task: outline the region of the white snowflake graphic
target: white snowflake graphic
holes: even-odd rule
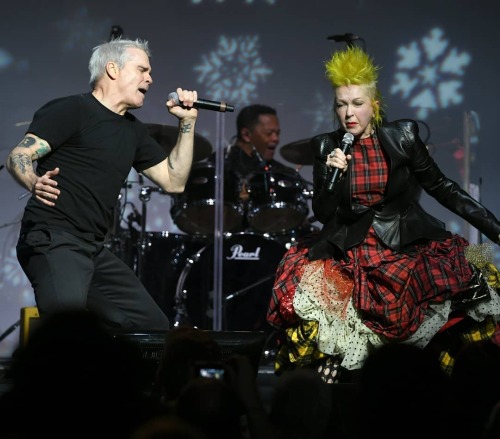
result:
[[[332,121],[334,120],[333,99],[331,96],[327,96],[323,93],[316,90],[313,100],[312,110],[305,110],[304,113],[313,118],[313,124],[311,130],[311,136],[319,132],[330,131],[332,130]]]
[[[410,107],[416,108],[416,116],[424,121],[432,111],[448,108],[459,104],[464,100],[460,90],[463,84],[462,79],[465,73],[465,68],[471,63],[471,56],[466,52],[459,52],[458,48],[450,48],[450,43],[444,36],[444,31],[439,28],[434,28],[418,42],[412,42],[408,45],[398,48],[400,59],[397,65],[399,70],[395,75],[395,81],[390,90],[391,94],[399,94],[403,99],[408,100]]]
[[[13,57],[6,49],[0,48],[0,71],[7,68],[8,67],[13,64]]]
[[[259,52],[259,36],[242,36],[235,38],[228,38],[221,35],[217,48],[213,51],[206,55],[202,55],[202,63],[193,69],[199,73],[198,82],[204,84],[210,97],[215,100],[222,100],[233,103],[245,105],[257,97],[257,84],[265,81],[267,76],[274,72],[262,62]]]
[[[95,46],[95,42],[102,39],[102,29],[111,28],[111,21],[108,19],[97,19],[90,16],[87,7],[81,7],[76,9],[73,16],[62,20],[58,24],[58,28],[65,33],[65,39],[63,42],[63,49],[68,51],[80,48],[87,51],[89,46]]]
[[[26,304],[34,300],[32,288],[17,259],[15,247],[17,240],[17,227],[10,234],[5,241],[2,251],[2,256],[3,264],[0,273],[0,285],[6,287],[7,294],[2,298],[7,302],[15,302],[21,297]]]

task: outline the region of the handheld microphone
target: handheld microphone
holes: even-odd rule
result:
[[[354,139],[354,138],[353,134],[349,133],[345,133],[341,142],[341,148],[343,153],[346,154],[347,151],[353,143]],[[328,192],[332,192],[335,184],[337,180],[339,177],[340,172],[340,168],[334,168],[330,181],[328,184],[327,189]]]
[[[201,99],[198,98],[196,102],[193,104],[194,108],[201,109],[223,112],[233,112],[235,107],[224,102],[213,101],[209,100]],[[171,92],[168,96],[168,100],[173,99],[177,105],[181,105],[177,92]]]

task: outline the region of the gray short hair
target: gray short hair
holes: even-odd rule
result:
[[[96,82],[105,74],[106,65],[109,61],[113,61],[117,63],[119,68],[123,68],[128,58],[127,48],[135,48],[143,50],[151,58],[151,53],[148,45],[148,41],[139,39],[132,40],[128,39],[117,38],[94,47],[92,55],[89,62],[90,81],[89,82],[92,89],[94,89]]]

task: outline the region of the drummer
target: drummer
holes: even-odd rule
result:
[[[236,124],[237,134],[233,137],[231,145],[224,150],[225,156],[224,169],[236,174],[240,183],[240,198],[245,204],[249,199],[249,179],[255,174],[269,171],[289,175],[294,178],[301,178],[296,170],[274,159],[280,139],[281,129],[276,109],[266,105],[254,104],[242,108],[237,116]],[[212,153],[208,160],[214,162],[216,153]],[[251,228],[245,219],[243,229]]]

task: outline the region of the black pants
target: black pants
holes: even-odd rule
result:
[[[34,290],[35,300],[41,317],[52,313],[74,308],[87,309],[97,315],[111,328],[122,329],[164,330],[169,328],[169,320],[147,291],[131,268],[113,253],[102,243],[88,242],[67,232],[56,230],[37,230],[25,233],[21,232],[16,249],[18,259]]]

